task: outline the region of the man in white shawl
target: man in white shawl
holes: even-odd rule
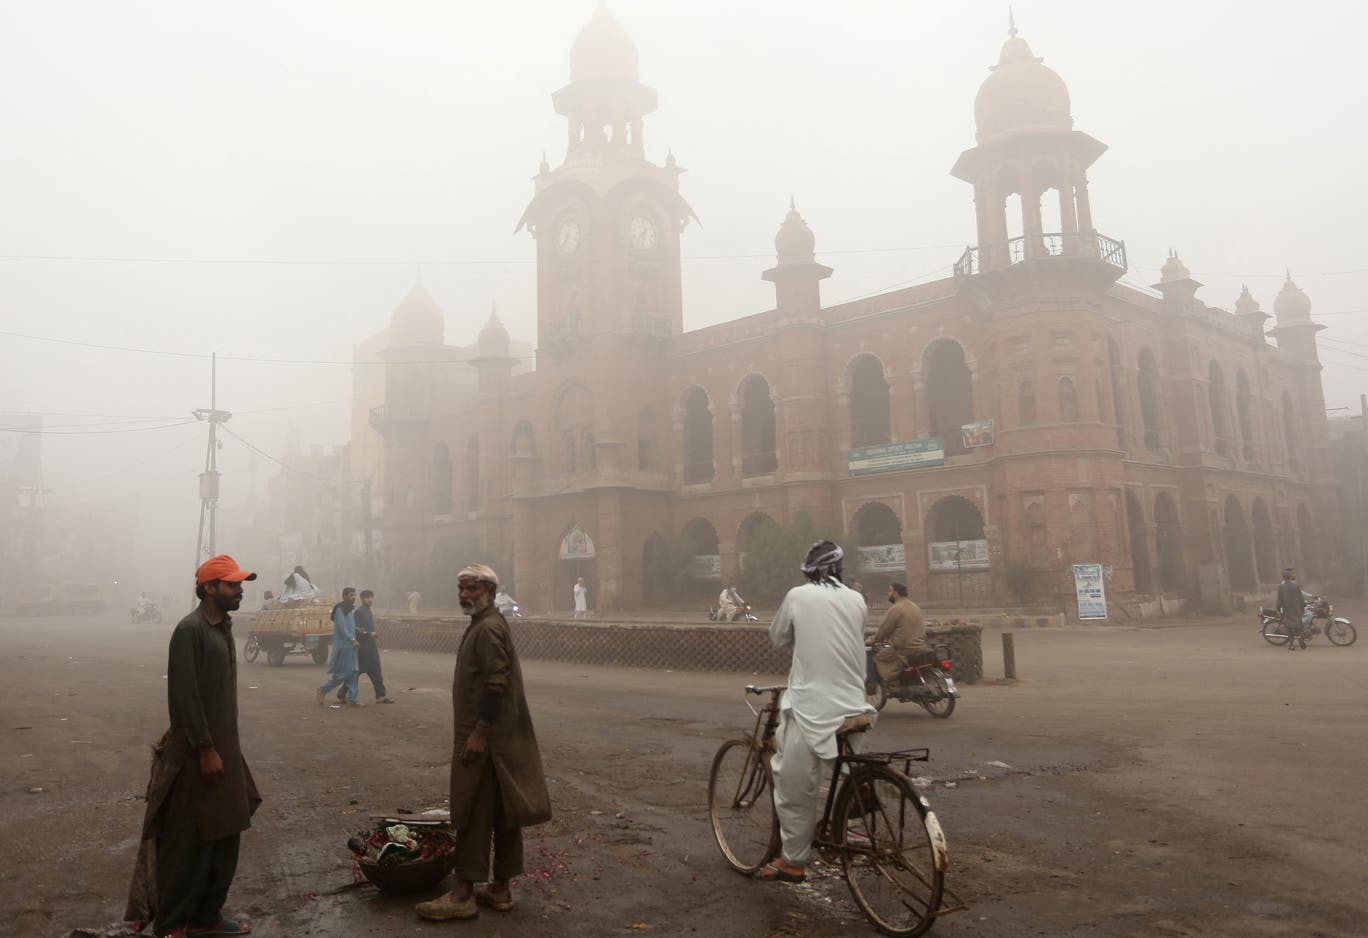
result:
[[[780,822],[782,854],[758,871],[755,878],[768,881],[802,882],[811,856],[823,777],[830,774],[838,749],[837,732],[854,717],[871,726],[874,709],[865,698],[866,654],[863,633],[867,605],[860,594],[842,584],[843,549],[828,540],[812,545],[801,567],[808,582],[789,590],[768,630],[776,648],[793,647],[788,687],[782,699],[776,751],[772,760],[775,808]]]

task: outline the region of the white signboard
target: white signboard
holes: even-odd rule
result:
[[[722,575],[721,570],[721,559],[719,554],[705,555],[693,555],[692,573],[696,579],[705,579],[720,580]]]
[[[1080,620],[1098,620],[1107,618],[1107,610],[1105,593],[1104,574],[1102,564],[1073,564],[1076,593]]]
[[[989,559],[988,544],[987,540],[960,540],[962,541],[933,542],[929,544],[929,568],[933,571],[989,570]]]
[[[861,546],[856,548],[858,556],[857,569],[874,573],[887,573],[904,574],[906,569],[905,550],[903,543],[873,546]]]

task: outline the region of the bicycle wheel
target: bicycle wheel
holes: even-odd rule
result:
[[[949,688],[947,684],[945,675],[937,669],[929,669],[927,676],[927,684],[935,690],[938,695],[934,700],[925,701],[923,705],[927,712],[934,717],[942,719],[948,718],[954,711],[957,699],[949,695]]]
[[[1288,637],[1285,627],[1281,621],[1269,621],[1261,625],[1261,633],[1264,639],[1271,644],[1278,646],[1286,645]]]
[[[243,652],[244,660],[248,662],[254,662],[260,653],[260,646],[255,636],[250,636],[243,647]]]
[[[710,771],[708,789],[708,812],[717,844],[728,864],[739,872],[752,874],[774,855],[778,839],[778,824],[773,805],[773,779],[767,755],[750,739],[735,739],[724,743],[715,756]]]
[[[948,857],[945,840],[936,817],[905,775],[886,765],[867,765],[854,768],[843,784],[834,809],[833,830],[841,846],[841,866],[855,902],[879,931],[889,936],[914,936],[924,934],[933,924],[941,902]]]
[[[1331,643],[1338,646],[1346,646],[1351,645],[1356,641],[1357,635],[1355,627],[1349,620],[1341,618],[1332,618],[1326,623],[1325,632],[1326,636]]]

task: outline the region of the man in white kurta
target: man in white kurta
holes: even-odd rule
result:
[[[770,626],[770,636],[774,646],[794,648],[787,690],[782,699],[776,751],[772,761],[775,787],[774,800],[782,837],[782,856],[758,874],[759,878],[800,882],[811,856],[822,781],[830,772],[838,749],[837,732],[849,718],[875,712],[865,697],[866,657],[863,632],[867,606],[860,594],[840,583],[841,550],[829,541],[814,545],[802,567],[810,582],[789,590]]]
[[[587,617],[587,589],[581,576],[576,581],[573,587],[574,614],[574,618],[579,619]]]

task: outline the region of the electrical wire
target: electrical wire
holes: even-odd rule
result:
[[[363,481],[325,477],[292,467],[282,460],[268,453],[230,429],[225,424],[220,424],[218,429],[242,443],[249,450],[288,471],[302,476],[337,485],[364,485]]]
[[[192,419],[173,423],[151,426],[113,429],[71,430],[35,428],[0,427],[0,432],[7,432],[46,435],[100,435],[130,433],[160,430],[195,424],[197,420]]]

